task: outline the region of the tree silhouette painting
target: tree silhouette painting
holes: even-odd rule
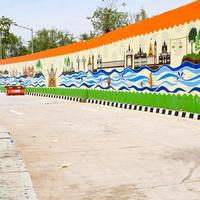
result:
[[[189,41],[191,44],[191,52],[193,55],[193,45],[195,42],[197,34],[197,29],[193,27],[190,31],[189,34]]]
[[[200,53],[200,29],[196,37],[195,44],[195,49],[199,55]]]

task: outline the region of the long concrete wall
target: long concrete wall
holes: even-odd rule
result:
[[[152,32],[147,34],[139,35],[114,42],[94,48],[75,52],[59,56],[45,58],[17,63],[13,63],[1,65],[0,72],[0,85],[15,85],[20,84],[25,86],[42,87],[46,86],[49,87],[86,88],[105,89],[137,91],[164,92],[199,94],[200,89],[200,53],[198,47],[200,39],[200,19],[195,20],[157,31]],[[192,29],[196,30],[197,34],[194,41],[191,41],[189,36]]]

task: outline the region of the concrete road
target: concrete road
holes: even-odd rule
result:
[[[71,102],[40,97],[33,97],[29,96],[21,97],[7,97],[2,94],[0,96],[0,121],[1,129],[8,129],[11,134],[32,178],[33,183],[40,200],[159,200],[200,200],[200,123],[199,121],[155,114],[132,111],[98,105]]]
[[[16,150],[12,139],[9,134],[0,130],[0,199],[3,200],[37,200],[37,197],[33,188],[29,173],[27,171],[24,162],[21,158],[19,154]]]

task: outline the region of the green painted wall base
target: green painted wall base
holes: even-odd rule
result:
[[[2,86],[0,86],[0,91],[1,91],[5,92],[6,90],[6,88]]]
[[[26,92],[45,94],[50,94],[55,95],[66,96],[77,97],[85,99],[93,99],[110,101],[114,102],[125,103],[129,104],[146,106],[153,107],[164,108],[174,110],[196,113],[200,114],[200,96],[196,95],[184,94],[185,95],[165,94],[145,93],[131,92],[115,91],[103,90],[81,89],[54,88],[34,88],[30,87],[25,89]],[[2,87],[0,87],[0,90],[6,90]]]

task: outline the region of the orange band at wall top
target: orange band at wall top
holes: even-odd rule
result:
[[[175,26],[175,25],[179,25],[200,19],[200,0],[197,1],[167,12],[149,19],[144,20],[144,21],[129,25],[129,26],[121,28],[111,32],[95,38],[84,42],[79,42],[69,45],[48,50],[22,56],[10,58],[0,61],[0,65],[7,64],[36,60],[49,57],[53,57],[63,55],[94,48],[111,43],[124,39],[135,36],[147,34],[151,32],[157,31]]]

